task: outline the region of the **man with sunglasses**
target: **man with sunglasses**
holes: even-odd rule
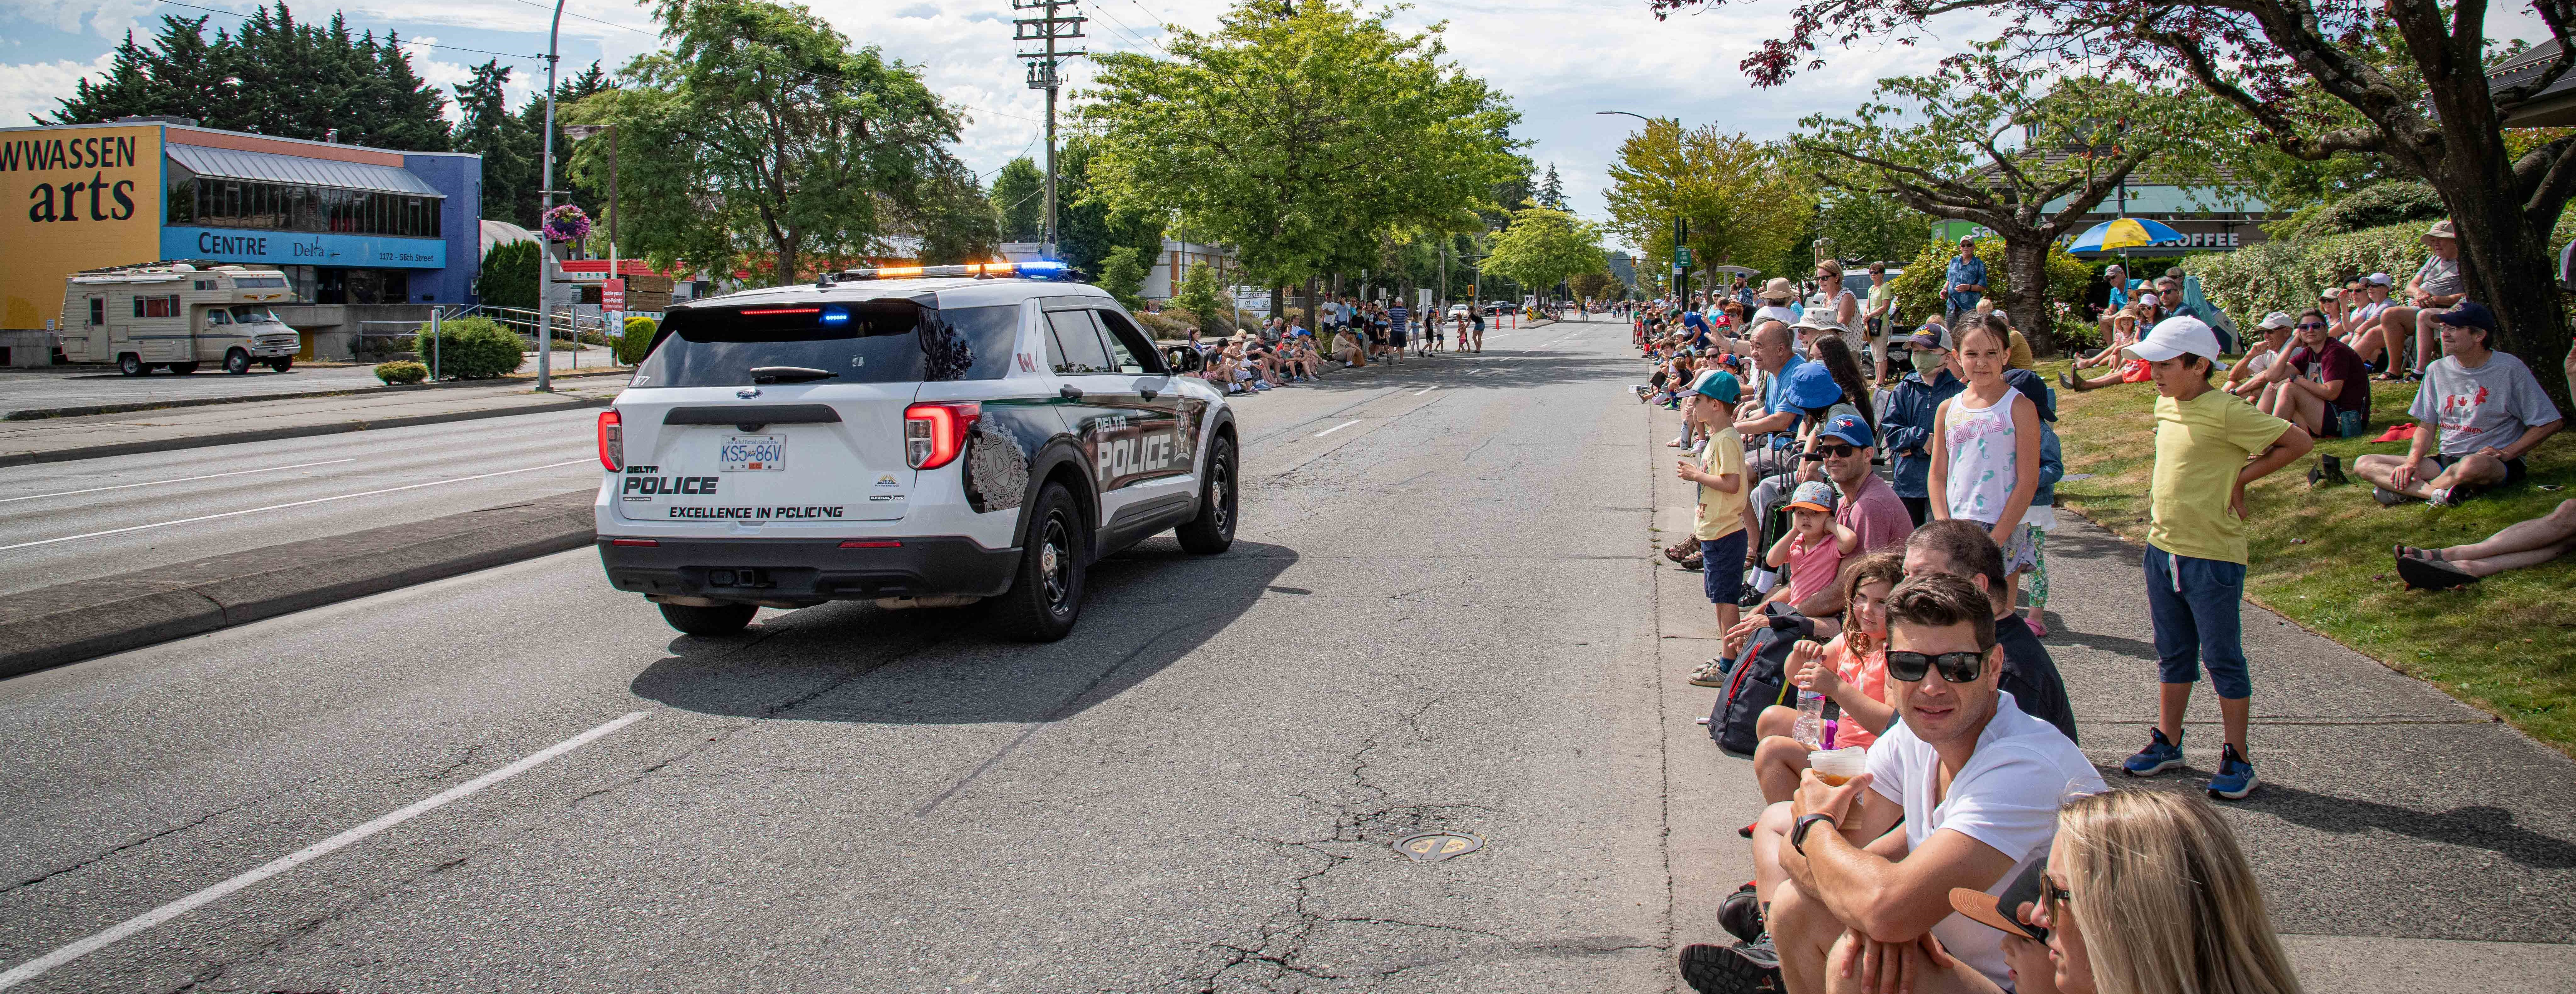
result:
[[[1727,946],[1692,945],[1679,954],[1683,978],[1702,992],[1752,992],[1769,984],[1795,994],[1817,994],[1848,967],[1863,990],[1923,994],[2000,988],[2011,983],[1998,932],[1954,913],[1948,895],[1954,887],[2000,894],[2019,867],[2048,853],[2061,799],[2106,788],[2080,749],[2049,723],[2023,712],[2010,692],[1998,688],[2004,662],[1987,594],[1965,579],[1939,574],[1911,577],[1888,597],[1887,693],[1901,720],[1869,748],[1867,774],[1833,787],[1805,772],[1798,796],[1766,813],[1766,821],[1788,820],[1786,838],[1755,851],[1769,935]]]

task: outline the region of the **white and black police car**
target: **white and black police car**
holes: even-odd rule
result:
[[[1015,638],[1061,639],[1078,620],[1088,563],[1170,528],[1190,553],[1219,554],[1231,545],[1237,510],[1237,427],[1222,394],[1192,376],[1202,357],[1186,345],[1163,352],[1108,293],[1073,280],[1060,262],[848,270],[809,284],[744,292],[673,306],[628,386],[598,419],[597,442],[605,476],[595,504],[597,544],[610,583],[654,601],[672,627],[696,636],[739,632],[761,607],[798,608],[835,600],[870,600],[887,607],[940,607],[988,601],[996,622]]]

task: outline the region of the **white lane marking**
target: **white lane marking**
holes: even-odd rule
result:
[[[390,813],[153,910],[0,974],[0,991],[31,980],[63,964],[320,857],[363,840],[458,799],[467,797],[616,731],[649,715],[637,710],[462,784]]]
[[[0,552],[83,539],[186,524],[362,497],[459,482],[463,482],[578,464],[591,460],[585,458],[453,479],[428,482],[242,510],[20,543],[0,547]]]
[[[146,482],[0,499],[0,504],[28,500],[85,494],[130,488],[270,472],[324,465],[351,462],[353,457],[334,460],[242,471],[238,471]]]
[[[1316,434],[1311,437],[1320,438],[1326,436],[1343,429],[1359,423],[1357,419],[1346,421],[1339,425]]]
[[[1419,396],[1433,391],[1439,388],[1435,385],[1414,393],[1415,396]]]

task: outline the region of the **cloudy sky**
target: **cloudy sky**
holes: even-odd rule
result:
[[[1604,165],[1636,120],[1595,114],[1610,108],[1723,126],[1765,139],[1782,135],[1806,114],[1852,107],[1877,77],[1921,71],[1950,49],[1982,36],[1974,16],[1943,23],[1946,37],[1921,47],[1879,47],[1831,54],[1832,65],[1776,90],[1754,91],[1734,66],[1748,49],[1783,29],[1791,0],[1772,0],[1656,22],[1641,0],[1419,0],[1398,19],[1414,28],[1442,21],[1453,57],[1509,94],[1525,118],[1519,130],[1541,168],[1555,163],[1579,214],[1603,218]],[[1025,88],[1012,37],[1010,0],[842,0],[812,5],[853,40],[919,67],[934,90],[968,109],[960,156],[986,174],[1041,140],[1043,96]],[[253,3],[216,0],[0,0],[0,127],[27,124],[29,115],[52,110],[80,77],[100,73],[127,30],[148,37],[163,15],[210,16],[209,28],[236,23]],[[448,87],[467,80],[467,67],[503,53],[542,53],[550,5],[539,0],[354,0],[342,7],[354,28],[399,32],[406,40],[438,46],[415,48],[415,64],[426,79]],[[612,69],[657,44],[644,6],[619,0],[568,0],[561,43],[568,72],[597,59]],[[1166,23],[1209,29],[1226,5],[1220,0],[1083,0],[1095,50],[1154,51]],[[2507,4],[2490,26],[2504,36],[2543,37],[2524,6]],[[520,70],[512,82],[531,92],[544,63],[534,54],[498,56]],[[326,19],[332,9],[318,2],[293,8],[300,19]],[[1090,67],[1078,60],[1071,72],[1076,87],[1090,82]]]

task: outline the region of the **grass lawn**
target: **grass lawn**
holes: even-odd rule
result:
[[[2447,509],[2416,503],[2380,508],[2364,482],[2310,491],[2304,477],[2316,459],[2305,458],[2249,488],[2251,558],[2246,595],[2266,607],[2496,715],[2561,750],[2576,753],[2576,554],[2532,569],[2507,572],[2456,592],[2408,591],[2398,579],[2390,552],[2392,543],[2436,547],[2479,541],[2508,524],[2544,515],[2576,490],[2541,491],[2539,485],[2576,485],[2576,437],[2562,432],[2528,455],[2529,480]],[[2057,486],[2058,501],[2133,541],[2144,542],[2153,454],[2152,383],[2078,393],[2059,387],[2061,441],[2067,474],[2092,474]],[[2373,435],[2405,419],[2413,385],[2373,383]],[[2326,438],[2316,448],[2350,463],[2360,454],[2405,454],[2408,443]],[[2051,381],[2068,365],[2062,360],[2040,364]]]

